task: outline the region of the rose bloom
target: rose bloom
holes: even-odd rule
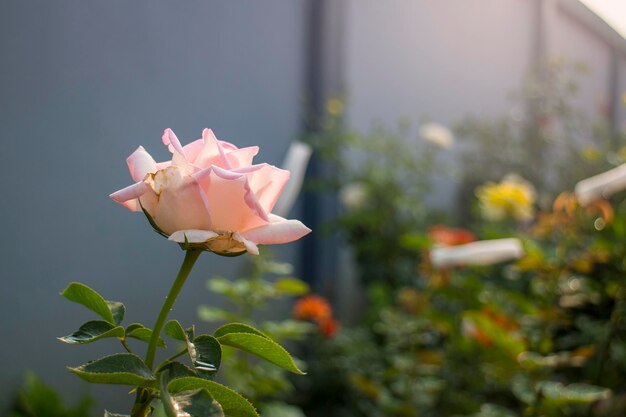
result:
[[[577,183],[575,187],[575,193],[579,203],[583,207],[587,206],[597,200],[607,198],[616,193],[626,189],[626,164],[621,165],[605,172],[583,180]]]
[[[534,205],[536,194],[533,185],[516,175],[508,175],[499,183],[493,183],[491,182],[477,188],[476,192],[480,205],[481,213],[486,219],[496,221],[511,218],[521,221],[527,221],[532,219],[534,215]]]
[[[475,235],[466,229],[458,228],[453,228],[442,225],[436,225],[429,228],[428,233],[429,238],[435,243],[442,246],[456,246],[476,241]]]
[[[172,154],[171,161],[157,163],[141,146],[126,159],[134,184],[110,195],[112,199],[133,211],[143,211],[152,225],[157,231],[186,248],[199,248],[223,255],[234,255],[246,252],[259,254],[257,244],[281,244],[296,240],[309,233],[310,229],[297,220],[288,220],[270,213],[289,177],[289,172],[267,164],[252,164],[252,160],[259,150],[257,146],[241,148],[217,139],[210,129],[203,129],[202,138],[183,146],[172,130],[166,129],[162,137],[163,142]]]
[[[318,322],[318,326],[320,333],[324,336],[328,338],[332,338],[338,333],[340,329],[340,325],[338,321],[329,317],[328,319],[322,320]]]
[[[293,314],[296,319],[303,320],[311,320],[321,322],[330,319],[332,316],[332,308],[326,299],[317,295],[308,295],[299,299],[294,305]]]
[[[524,256],[525,252],[520,240],[515,238],[504,238],[502,239],[497,239],[478,241],[451,247],[438,247],[431,250],[429,254],[430,260],[434,267],[441,268],[458,266],[479,265],[489,265],[501,262],[518,259]]]
[[[419,130],[419,136],[423,139],[435,145],[445,149],[449,149],[453,147],[455,141],[453,133],[446,127],[440,124],[431,122],[422,125]]]

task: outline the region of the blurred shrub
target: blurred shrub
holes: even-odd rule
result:
[[[93,404],[93,399],[87,395],[80,398],[76,406],[72,407],[67,407],[57,391],[51,387],[47,385],[38,377],[32,373],[26,374],[24,385],[20,391],[16,394],[10,411],[6,415],[6,417],[88,417],[92,415],[90,412]]]
[[[609,145],[618,146],[621,138],[610,137],[605,120],[594,125],[573,106],[576,90],[574,77],[582,68],[555,61],[540,68],[517,97],[523,107],[498,120],[466,119],[457,129],[465,189],[458,212],[467,214],[471,206],[481,207],[483,216],[458,221],[473,230],[436,224],[453,222],[427,201],[434,172],[445,167],[436,145],[411,141],[406,124],[393,132],[379,128],[369,135],[342,132],[337,115],[327,122],[327,130],[312,139],[332,167],[325,181],[316,184],[338,192],[344,208],[330,228],[341,231],[354,253],[356,268],[369,300],[364,320],[357,326],[346,328],[333,340],[319,340],[309,347],[309,377],[298,382],[298,400],[308,416],[552,416],[626,416],[626,242],[626,205],[600,200],[582,208],[571,194],[560,194],[588,175],[624,161],[621,151],[609,151]],[[429,250],[435,245],[457,245],[474,240],[516,236],[523,241],[527,255],[515,263],[437,269],[429,261]],[[518,174],[513,182],[508,174]]]
[[[291,319],[271,320],[265,311],[269,306],[277,307],[277,303],[284,303],[295,297],[309,293],[309,286],[304,282],[292,276],[292,266],[286,263],[276,262],[269,253],[264,251],[259,256],[250,258],[248,272],[242,277],[230,280],[219,277],[212,277],[207,283],[209,290],[219,295],[230,304],[225,308],[209,306],[200,306],[199,315],[201,319],[211,322],[234,321],[252,325],[280,343],[293,343],[302,340],[313,331],[313,325],[305,321]],[[287,377],[287,372],[264,361],[259,361],[249,355],[233,349],[224,348],[223,357],[228,357],[221,369],[221,377],[225,379],[228,385],[249,399],[258,407],[262,414],[289,417],[300,417],[303,413],[296,407],[288,404],[286,400],[293,391],[293,385]]]

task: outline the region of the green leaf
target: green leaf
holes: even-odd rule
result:
[[[152,330],[138,323],[130,324],[126,329],[126,334],[125,332],[126,337],[134,338],[146,342],[148,344],[152,335]],[[162,347],[166,347],[164,340],[160,336],[157,343],[157,346]]]
[[[208,390],[204,389],[182,393],[174,397],[174,400],[182,410],[188,413],[190,417],[221,417],[225,416],[222,406],[212,397]]]
[[[193,339],[194,335],[194,327],[192,326],[185,330],[180,323],[176,320],[171,320],[166,323],[164,328],[167,335],[171,338],[185,342],[189,339]]]
[[[70,335],[58,338],[60,341],[71,344],[84,344],[93,342],[103,338],[124,337],[124,329],[120,326],[115,326],[108,322],[99,320],[85,322],[78,330]]]
[[[124,415],[111,413],[106,410],[105,409],[104,417],[131,417],[128,415]]]
[[[193,340],[193,342],[188,345],[188,351],[193,364],[195,368],[202,375],[210,376],[216,373],[220,366],[222,353],[221,346],[217,339],[209,335],[200,335]]]
[[[230,333],[248,333],[257,335],[265,338],[269,338],[259,330],[251,326],[241,323],[230,323],[224,325],[220,327],[214,332],[214,337],[219,338]]]
[[[71,301],[81,304],[96,313],[106,321],[112,324],[117,325],[122,320],[125,310],[122,303],[105,300],[99,293],[82,283],[74,282],[61,292],[62,296]]]
[[[296,278],[281,278],[276,281],[274,285],[275,289],[285,294],[296,296],[307,294],[310,290],[309,285],[305,282]]]
[[[229,333],[217,338],[221,344],[239,349],[255,355],[295,374],[306,374],[298,368],[287,351],[275,342],[266,337],[251,333]]]
[[[107,356],[97,360],[88,362],[76,368],[68,368],[69,370],[88,382],[108,384],[117,384],[146,387],[156,387],[156,378],[142,360],[138,356],[128,353],[121,353]]]
[[[216,382],[196,377],[187,377],[178,379],[171,381],[168,385],[168,390],[174,394],[186,391],[201,389],[206,389],[211,396],[221,405],[225,415],[231,417],[257,417],[259,416],[252,404],[238,393]]]
[[[186,377],[197,377],[196,373],[191,369],[185,365],[179,362],[170,362],[165,365],[161,367],[158,371],[160,373],[167,371],[168,373],[167,378],[168,376],[167,383],[168,383],[172,380],[179,378]]]

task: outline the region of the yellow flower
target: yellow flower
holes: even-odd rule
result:
[[[503,220],[509,218],[521,221],[527,221],[532,219],[534,215],[534,205],[536,194],[533,185],[516,175],[508,175],[499,183],[490,182],[477,188],[475,193],[478,198],[482,215],[489,220]]]

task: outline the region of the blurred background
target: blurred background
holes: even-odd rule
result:
[[[513,148],[506,135],[529,154],[526,160],[509,159],[528,170],[518,173],[552,191],[562,184],[558,175],[546,174],[563,142],[579,144],[578,151],[595,144],[617,152],[626,121],[626,25],[626,11],[621,1],[537,0],[384,0],[308,0],[140,2],[65,0],[50,2],[0,1],[0,119],[4,161],[0,166],[3,180],[0,225],[5,234],[1,246],[0,332],[7,342],[1,344],[0,411],[9,407],[26,371],[32,371],[71,400],[88,391],[98,398],[96,409],[126,410],[131,402],[125,387],[89,387],[64,369],[117,349],[113,341],[83,347],[62,345],[55,338],[72,332],[80,323],[82,311],[56,295],[71,281],[82,281],[109,298],[126,302],[128,322],[151,323],[183,253],[150,230],[144,218],[113,203],[107,195],[129,184],[125,158],[141,144],[158,160],[166,160],[167,152],[160,140],[163,128],[172,127],[184,144],[199,137],[203,127],[211,127],[219,138],[240,146],[260,145],[258,160],[281,165],[290,144],[297,139],[311,142],[316,150],[308,170],[309,179],[324,179],[343,172],[324,156],[324,144],[331,144],[335,127],[364,137],[378,131],[376,142],[384,148],[391,132],[405,145],[419,142],[420,128],[436,122],[458,137],[491,137],[474,146],[460,139],[455,147],[425,161],[433,175],[431,191],[422,195],[429,208],[461,225],[470,215],[467,200],[475,185],[488,180],[498,181],[510,171],[497,164],[503,161],[471,158],[476,155],[503,155]],[[301,219],[316,232],[297,243],[275,249],[277,257],[296,266],[294,273],[333,302],[340,318],[355,323],[366,300],[349,240],[327,231],[342,207],[335,189],[316,184],[307,187],[289,217]],[[173,312],[183,324],[197,321],[198,305],[222,303],[205,285],[210,276],[236,277],[246,261],[203,256]],[[367,160],[346,142],[336,152],[357,168]],[[491,129],[499,119],[522,126],[523,135]],[[548,152],[542,145],[544,140],[557,145]],[[554,96],[568,104],[551,107]],[[477,176],[459,174],[462,165]],[[568,187],[582,179],[569,176]],[[564,159],[564,165],[578,167],[577,163]],[[424,140],[413,148],[424,149]]]

